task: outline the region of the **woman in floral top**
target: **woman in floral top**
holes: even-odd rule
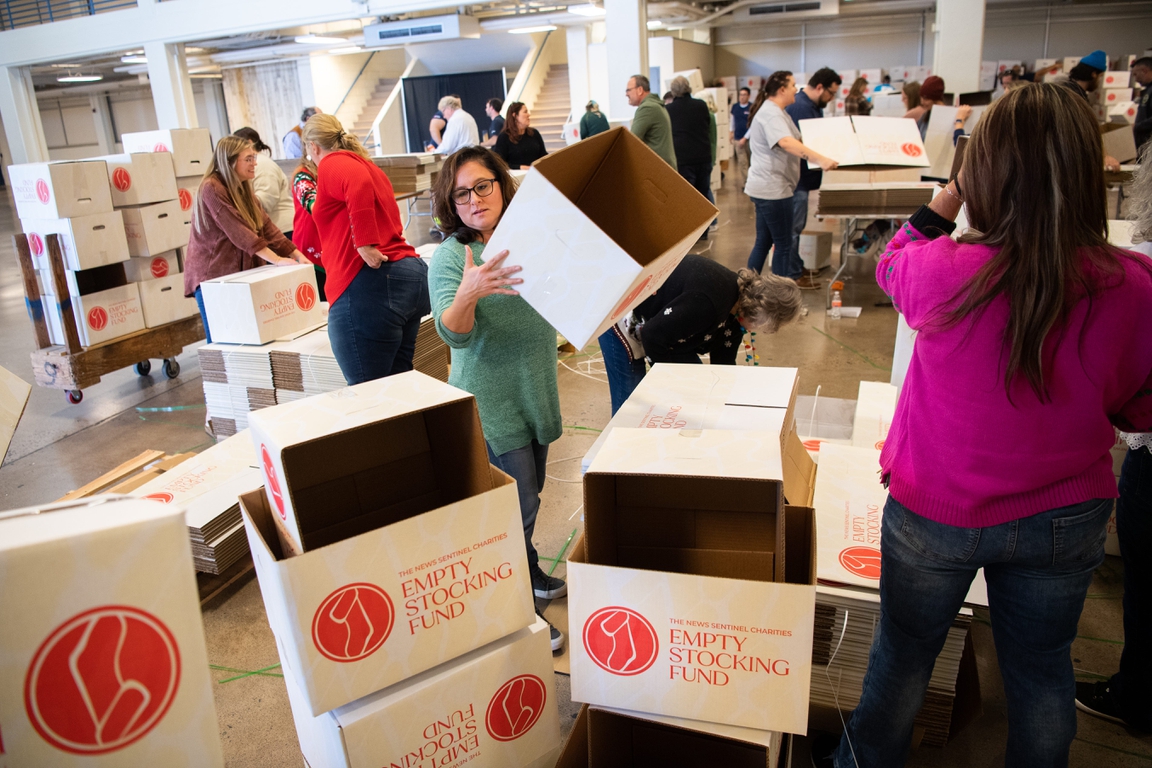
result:
[[[294,173],[292,188],[295,211],[294,215],[292,240],[297,247],[314,266],[321,301],[327,301],[324,289],[326,275],[321,263],[321,240],[312,216],[312,208],[315,201],[317,184],[317,167],[309,158],[304,157]]]

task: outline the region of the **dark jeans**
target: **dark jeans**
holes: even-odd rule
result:
[[[598,339],[608,378],[613,416],[637,387],[646,374],[646,364],[644,359],[633,361],[625,343],[617,337],[613,329],[609,328]]]
[[[1148,695],[1152,681],[1152,562],[1147,555],[1152,541],[1152,455],[1146,447],[1138,450],[1129,450],[1124,461],[1119,484],[1120,495],[1116,508],[1117,530],[1124,571],[1123,621],[1125,643],[1121,658],[1119,673],[1112,678],[1112,690],[1124,718],[1131,726],[1144,730],[1152,730],[1152,708]]]
[[[540,504],[540,495],[545,485],[548,448],[533,440],[530,444],[497,456],[488,444],[489,461],[510,476],[516,481],[530,572],[538,568],[538,554],[532,542],[532,538]]]
[[[881,615],[872,646],[862,696],[835,754],[836,767],[897,768],[904,765],[912,735],[913,721],[922,704],[933,666],[978,568],[985,568],[992,628],[1007,699],[1008,731],[1005,765],[1015,768],[1067,766],[1069,747],[1076,732],[1075,683],[1070,650],[1092,575],[1104,558],[1105,527],[1112,508],[1111,500],[1096,499],[983,529],[948,526],[917,515],[889,496],[882,519]]]
[[[195,291],[195,299],[201,316],[207,343],[212,343],[212,340],[210,331],[204,302],[202,296],[202,289],[198,286]]]
[[[794,215],[792,196],[775,200],[766,200],[751,198],[755,206],[756,216],[756,240],[746,266],[757,273],[761,273],[769,251],[773,250],[771,272],[780,276],[796,279],[802,275],[802,264],[798,255],[792,253],[792,231]]]
[[[808,218],[809,190],[798,188],[794,193],[792,200],[793,205],[792,253],[803,271],[803,261],[800,255],[800,237],[807,223]]]
[[[712,169],[712,162],[707,162],[688,164],[679,164],[678,169],[679,174],[702,195],[711,202],[714,202],[712,195],[710,184]],[[706,229],[700,239],[707,239],[708,233]]]
[[[328,332],[334,354],[347,382],[352,385],[411,370],[417,334],[421,319],[430,312],[426,265],[420,258],[404,258],[393,262],[385,262],[377,269],[364,266],[351,283],[331,306],[328,319]]]

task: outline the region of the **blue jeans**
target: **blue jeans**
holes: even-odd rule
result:
[[[420,258],[404,258],[393,262],[385,262],[377,269],[364,266],[350,284],[331,306],[328,319],[328,332],[335,357],[347,382],[352,385],[411,370],[417,335],[421,319],[430,312],[426,264]]]
[[[777,275],[794,279],[801,277],[803,267],[798,255],[792,253],[793,197],[789,197],[776,200],[766,200],[751,198],[754,204],[756,213],[756,239],[746,266],[757,273],[761,273],[769,251],[773,250],[771,272]]]
[[[201,289],[198,285],[194,294],[202,321],[207,343],[212,343],[212,340]]]
[[[986,528],[961,528],[938,523],[917,515],[889,496],[882,520],[881,616],[871,650],[860,703],[852,714],[835,755],[836,767],[897,768],[904,765],[911,739],[914,718],[921,707],[933,666],[978,568],[984,567],[988,586],[992,629],[1007,699],[1008,731],[1005,765],[1015,768],[1067,766],[1069,747],[1076,732],[1075,683],[1070,651],[1093,571],[1102,563],[1106,525],[1113,501],[1097,499]]]
[[[792,253],[803,271],[803,262],[800,256],[800,237],[807,223],[808,218],[809,190],[797,188],[792,199],[793,206]]]
[[[514,479],[517,485],[530,573],[538,568],[538,553],[532,542],[532,538],[540,504],[540,497],[546,478],[548,446],[542,446],[534,439],[530,444],[499,455],[494,453],[490,444],[487,445],[489,461]]]
[[[710,184],[712,169],[711,161],[703,163],[683,164],[678,166],[678,173],[703,196],[710,201],[714,203]],[[707,239],[709,231],[705,230],[700,239]]]
[[[1147,448],[1127,451],[1119,483],[1120,496],[1117,505],[1117,531],[1124,570],[1123,620],[1125,643],[1120,662],[1120,672],[1111,679],[1111,689],[1125,721],[1137,729],[1152,730],[1152,707],[1149,703],[1148,693],[1152,678],[1152,563],[1147,554],[1152,543],[1152,455]]]
[[[625,343],[617,337],[614,329],[610,328],[599,337],[598,341],[603,357],[608,378],[613,417],[646,375],[646,364],[644,359],[633,361]]]

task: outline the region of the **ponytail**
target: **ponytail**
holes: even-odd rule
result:
[[[346,133],[338,119],[331,115],[318,113],[309,118],[302,129],[302,137],[303,141],[316,144],[326,151],[348,151],[370,160],[368,152],[360,141],[353,135]]]

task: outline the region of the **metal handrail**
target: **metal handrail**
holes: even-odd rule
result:
[[[332,113],[333,115],[337,114],[361,78],[367,68],[378,51],[373,51],[363,65],[352,83],[337,106]]]
[[[106,12],[136,7],[136,0],[0,0],[0,30],[10,30],[22,27],[39,25],[67,19],[88,16]]]

